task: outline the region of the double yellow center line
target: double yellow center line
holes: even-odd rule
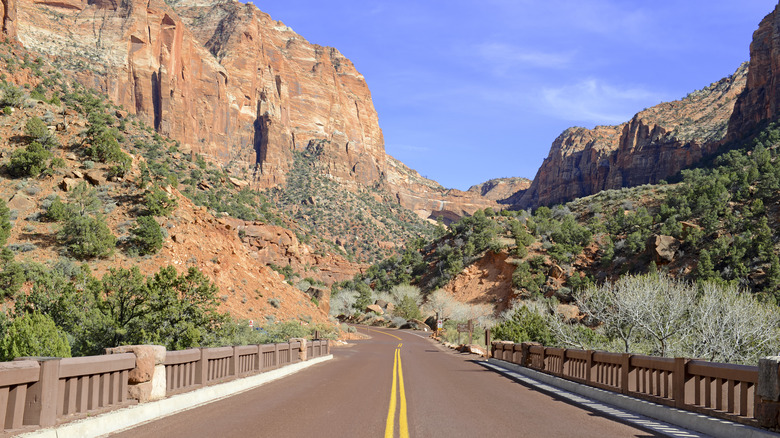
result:
[[[385,438],[394,438],[395,417],[397,404],[396,393],[396,388],[398,387],[400,405],[399,422],[399,434],[400,438],[409,438],[407,415],[407,410],[405,392],[403,377],[402,363],[400,353],[402,345],[400,342],[395,350],[392,382],[389,408],[386,423]]]

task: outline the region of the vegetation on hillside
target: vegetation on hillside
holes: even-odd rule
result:
[[[160,251],[177,217],[171,217],[178,206],[175,189],[214,213],[284,225],[291,222],[258,191],[237,188],[226,171],[196,155],[180,151],[177,142],[160,136],[140,120],[110,102],[108,98],[67,78],[61,69],[40,58],[32,59],[23,49],[3,40],[0,45],[0,118],[12,133],[2,147],[5,160],[0,168],[0,189],[4,197],[24,200],[25,217],[0,199],[0,293],[6,304],[0,312],[0,361],[21,355],[72,355],[99,354],[107,347],[135,343],[159,343],[170,349],[204,346],[282,341],[285,336],[310,337],[315,328],[326,336],[333,336],[333,327],[302,325],[297,321],[266,324],[259,332],[217,310],[221,297],[211,279],[191,264],[181,274],[171,266],[162,266],[154,274],[143,276],[133,262],[149,259]],[[113,267],[99,279],[92,274],[94,267],[102,273],[118,259],[130,262],[121,268]],[[35,262],[24,254],[36,250]],[[41,253],[54,255],[51,259],[37,257]]]
[[[307,241],[313,237],[325,242],[331,242],[330,250],[344,255],[353,260],[375,262],[397,252],[396,245],[420,237],[432,237],[433,226],[410,211],[403,208],[379,187],[346,187],[331,178],[320,168],[323,164],[318,158],[323,151],[324,143],[313,143],[304,150],[294,152],[293,166],[286,176],[286,185],[268,191],[268,196],[295,220],[307,230],[303,240]]]

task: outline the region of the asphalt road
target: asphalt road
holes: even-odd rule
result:
[[[332,348],[334,359],[244,393],[149,423],[112,436],[137,438],[144,437],[393,437],[595,437],[652,437],[661,435],[612,420],[596,412],[572,404],[556,396],[537,391],[481,366],[474,356],[450,351],[415,332],[359,328],[373,337],[369,340],[352,341],[349,346]]]

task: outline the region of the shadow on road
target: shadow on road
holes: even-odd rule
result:
[[[619,417],[602,413],[587,405],[575,402],[558,394],[517,379],[505,374],[496,372],[496,371],[486,366],[487,362],[483,360],[469,360],[469,362],[482,366],[484,372],[488,372],[499,376],[507,380],[520,385],[534,391],[542,393],[549,397],[552,401],[565,403],[572,406],[575,406],[588,412],[590,416],[603,418],[629,426],[639,428],[647,432],[647,435],[636,435],[637,438],[659,438],[663,437],[667,438],[672,435],[655,432],[639,425],[637,423],[624,420]]]

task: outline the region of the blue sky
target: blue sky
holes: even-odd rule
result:
[[[733,73],[749,56],[749,43],[762,18],[777,6],[776,0],[658,0],[651,2],[607,0],[445,0],[374,0],[366,3],[352,0],[254,0],[260,9],[286,24],[312,43],[338,48],[366,78],[384,132],[386,152],[423,174],[450,188],[464,189],[491,178],[517,176],[533,178],[555,139],[566,127],[616,124],[629,120],[636,112],[664,101],[675,100]]]

